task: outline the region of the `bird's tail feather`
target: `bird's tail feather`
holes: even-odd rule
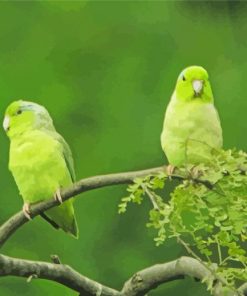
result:
[[[59,229],[60,228],[58,224],[57,224],[44,213],[41,213],[40,216],[45,220],[52,226],[56,229]]]
[[[74,215],[74,217],[71,227],[68,231],[68,233],[72,235],[74,238],[78,239],[79,237],[79,231],[78,229],[76,217]]]
[[[44,214],[45,217],[42,217],[48,221],[53,227],[57,228],[60,228],[67,233],[71,235],[75,238],[79,238],[79,233],[76,219],[72,202],[72,200],[69,200],[58,206],[46,211]]]

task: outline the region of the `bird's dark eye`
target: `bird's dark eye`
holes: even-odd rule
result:
[[[20,109],[15,113],[18,115],[20,115],[22,112],[22,110]]]
[[[183,82],[184,81],[186,80],[186,79],[184,75],[182,77]]]

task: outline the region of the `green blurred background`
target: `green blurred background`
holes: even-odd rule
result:
[[[14,99],[33,100],[46,106],[53,118],[58,131],[64,136],[73,151],[78,179],[92,175],[141,169],[162,165],[166,161],[160,147],[160,137],[164,111],[172,92],[179,72],[185,67],[192,64],[202,65],[209,71],[212,85],[224,132],[224,141],[226,149],[234,146],[246,150],[247,75],[246,2],[144,2],[138,1],[108,2],[100,1],[76,2],[44,1],[18,2],[0,2],[0,113],[2,118],[7,105]],[[17,231],[5,245],[2,252],[11,256],[37,260],[49,260],[50,254],[58,254],[62,262],[70,265],[86,276],[117,289],[121,288],[125,280],[135,272],[150,265],[174,259],[184,254],[184,250],[174,242],[169,242],[160,247],[155,247],[153,240],[154,233],[145,227],[151,203],[147,199],[141,207],[131,205],[125,215],[117,215],[117,206],[121,197],[125,195],[126,185],[86,192],[75,203],[81,238],[77,241],[60,231],[54,231],[42,218],[37,218]],[[1,223],[22,208],[22,201],[12,177],[8,170],[8,140],[3,130],[0,134],[1,150],[1,202],[0,219]],[[77,293],[52,282],[35,280],[27,284],[24,278],[0,278],[0,295],[77,295]],[[165,284],[149,294],[156,295],[208,295],[204,286],[189,279]]]

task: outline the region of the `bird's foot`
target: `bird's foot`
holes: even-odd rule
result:
[[[61,205],[63,202],[63,200],[62,200],[60,188],[59,189],[58,188],[54,194],[54,199],[60,203]]]
[[[173,174],[176,167],[174,165],[168,164],[166,168],[166,172],[169,179],[171,180],[171,178]]]
[[[203,171],[202,173],[200,166],[198,166],[194,165],[194,167],[193,165],[189,171],[189,175],[191,178],[192,179],[198,179],[203,175]]]
[[[30,211],[30,204],[29,203],[25,203],[24,202],[23,207],[22,209],[23,213],[28,220],[31,220],[32,219],[30,215],[31,214]]]

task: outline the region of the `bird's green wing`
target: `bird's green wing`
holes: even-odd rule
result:
[[[74,237],[78,238],[78,228],[74,212],[73,204],[73,200],[70,199],[58,207],[53,208],[45,212],[45,214],[47,213],[46,217],[42,217],[56,228],[58,227],[62,228],[66,232],[68,232],[74,236]],[[67,167],[71,177],[72,182],[75,182],[75,176],[74,163],[71,151],[69,146],[62,136],[56,132],[51,134],[60,144],[62,154],[66,163]]]
[[[72,153],[69,146],[62,136],[60,134],[56,134],[56,137],[59,142],[60,144],[61,142],[62,151],[63,155],[69,171],[70,173],[71,178],[72,182],[75,182],[76,179],[74,167],[74,163],[72,155]]]

